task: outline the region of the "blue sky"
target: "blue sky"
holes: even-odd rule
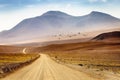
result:
[[[25,8],[27,6],[33,5],[31,6],[40,5],[44,5],[53,4],[64,5],[69,4],[74,5],[78,5],[80,8],[80,5],[86,7],[90,7],[101,6],[106,7],[110,5],[113,6],[118,6],[120,2],[120,0],[0,0],[0,10],[4,11],[11,10],[16,10]]]
[[[35,17],[35,16],[39,16],[44,13],[51,10],[57,10],[62,11],[75,16],[81,16],[87,14],[88,14],[92,11],[98,11],[107,13],[119,18],[120,18],[120,4],[119,6],[120,0],[0,0],[0,31],[4,30],[5,29],[9,29],[13,27],[21,21],[26,18]]]

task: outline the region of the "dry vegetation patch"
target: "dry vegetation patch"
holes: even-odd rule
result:
[[[13,72],[18,69],[22,67],[31,63],[39,57],[39,54],[0,54],[0,78],[4,77],[10,73]]]
[[[67,44],[56,44],[47,46],[40,48],[40,50],[47,54],[54,60],[59,63],[65,64],[66,65],[71,68],[73,68],[85,73],[93,77],[95,77],[102,80],[119,80],[120,76],[120,42],[102,42],[98,41],[96,42],[92,41],[92,42],[73,43]]]
[[[93,66],[99,67],[102,68],[102,66],[105,70],[107,68],[114,69],[112,68],[119,70],[120,72],[120,43],[118,42],[99,42],[101,41],[96,42],[92,41],[93,42],[84,42],[78,43],[62,44],[56,44],[47,46],[40,48],[40,50],[48,54],[49,55],[58,62],[61,62],[69,64],[76,64],[82,66],[86,66],[94,68]]]

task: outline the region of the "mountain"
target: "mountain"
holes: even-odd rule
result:
[[[116,31],[112,32],[109,32],[100,34],[92,39],[95,40],[111,40],[109,39],[114,40],[112,39],[116,40],[114,39],[120,40],[120,31]]]
[[[42,40],[45,36],[49,37],[47,36],[58,34],[64,33],[68,33],[73,32],[71,33],[78,32],[90,31],[104,29],[115,28],[120,26],[120,19],[114,17],[110,15],[100,12],[94,11],[87,15],[81,16],[74,16],[67,14],[63,12],[57,11],[49,11],[39,16],[32,18],[26,19],[22,21],[10,30],[6,31],[0,33],[0,42],[14,42],[27,40],[40,38]]]

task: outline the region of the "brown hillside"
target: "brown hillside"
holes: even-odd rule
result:
[[[114,40],[120,40],[120,31],[115,31],[113,32],[103,33],[93,38],[93,40],[111,40],[109,39]]]

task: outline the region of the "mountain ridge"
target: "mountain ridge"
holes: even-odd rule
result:
[[[30,39],[34,38],[38,38],[50,35],[58,34],[63,33],[78,32],[82,32],[91,30],[95,30],[107,28],[109,29],[110,28],[114,28],[119,26],[120,24],[120,19],[114,17],[108,14],[100,12],[94,11],[93,11],[90,13],[86,15],[82,16],[73,16],[63,12],[59,11],[49,11],[45,13],[40,16],[35,17],[31,18],[25,19],[18,24],[14,27],[11,29],[4,32],[2,32],[0,33],[0,37],[1,41],[0,42],[4,40],[8,39],[7,42],[10,39],[18,39],[15,41],[22,40]]]

